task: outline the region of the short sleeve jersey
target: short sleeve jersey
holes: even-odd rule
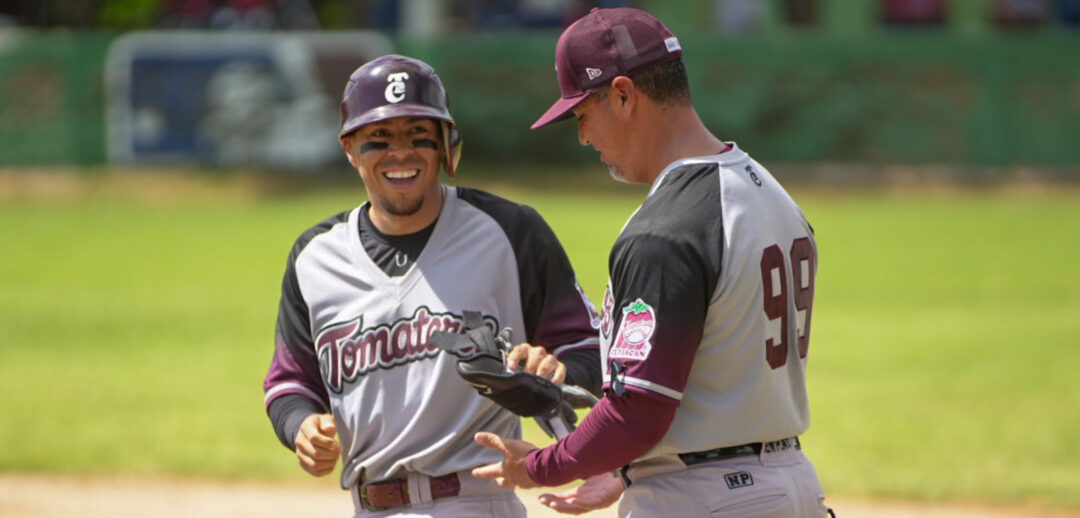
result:
[[[767,170],[732,143],[729,150],[719,155],[681,160],[668,166],[654,183],[648,197],[628,221],[612,249],[609,260],[609,282],[603,303],[601,325],[601,354],[606,389],[629,390],[679,407],[667,435],[642,458],[792,437],[808,429],[809,415],[804,376],[809,337],[816,257],[814,235],[801,210]]]
[[[579,287],[567,257],[550,228],[534,210],[478,190],[444,187],[445,201],[431,237],[407,273],[391,278],[368,257],[359,241],[358,220],[361,207],[336,215],[308,230],[296,242],[288,259],[277,320],[275,353],[264,384],[266,406],[282,394],[303,394],[333,413],[343,451],[342,487],[401,476],[407,471],[436,476],[500,460],[500,455],[473,442],[473,433],[482,430],[519,438],[520,419],[480,395],[457,375],[454,357],[427,344],[433,331],[463,332],[463,310],[478,311],[493,330],[511,326],[515,340],[544,346],[557,355],[598,345],[598,315]]]

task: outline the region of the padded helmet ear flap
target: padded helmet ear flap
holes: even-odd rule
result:
[[[461,157],[462,145],[462,140],[459,133],[454,125],[450,122],[442,121],[443,147],[446,151],[444,159],[444,163],[447,174],[450,178],[454,177]]]

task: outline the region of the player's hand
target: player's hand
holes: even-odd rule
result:
[[[527,343],[521,343],[511,349],[506,358],[507,365],[511,371],[522,371],[534,374],[548,379],[557,385],[561,385],[565,379],[566,373],[566,366],[558,360],[556,356],[548,352],[544,347],[531,345]]]
[[[578,515],[609,507],[619,499],[625,488],[621,480],[611,473],[603,473],[589,478],[582,485],[557,494],[546,493],[538,496],[540,503],[560,513]]]
[[[311,414],[302,423],[296,437],[296,454],[303,469],[310,474],[317,477],[321,477],[331,473],[334,469],[341,454],[341,446],[335,438],[336,432],[333,416],[329,414]]]
[[[504,457],[503,461],[472,469],[472,475],[476,477],[494,480],[500,487],[507,488],[519,487],[525,489],[538,487],[537,483],[532,480],[528,473],[525,463],[525,456],[537,447],[527,441],[505,438],[486,432],[479,432],[474,436],[477,443],[500,452]]]

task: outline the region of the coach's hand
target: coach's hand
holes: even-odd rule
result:
[[[584,484],[556,494],[546,493],[539,496],[540,503],[563,514],[577,515],[608,507],[617,502],[625,489],[621,480],[612,473],[603,473],[589,478]]]
[[[549,353],[544,347],[531,345],[527,343],[522,343],[512,348],[506,357],[507,365],[513,372],[522,371],[540,376],[548,379],[557,385],[561,385],[565,379],[566,373],[566,366],[554,355]]]
[[[296,437],[296,454],[303,469],[310,474],[317,477],[321,477],[331,473],[334,469],[341,452],[341,446],[335,438],[336,432],[333,416],[329,414],[311,414],[302,423]]]
[[[527,441],[505,438],[486,432],[479,432],[474,436],[477,443],[500,452],[504,457],[503,461],[472,469],[472,475],[479,478],[492,479],[501,487],[506,488],[519,487],[525,489],[538,487],[537,483],[532,480],[528,473],[525,463],[525,456],[537,447]]]

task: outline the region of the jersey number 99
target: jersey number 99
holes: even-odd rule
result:
[[[795,325],[794,334],[797,338],[799,359],[807,357],[810,332],[816,262],[816,256],[813,244],[808,237],[794,239],[789,251],[790,267],[786,264],[785,255],[780,246],[775,244],[764,249],[760,263],[763,285],[764,313],[770,321],[780,320],[780,332],[774,337],[767,337],[765,341],[766,359],[773,371],[787,364],[789,345],[786,340],[791,325]],[[789,314],[789,296],[794,297],[795,316]],[[787,273],[791,273],[794,294],[788,292]]]

